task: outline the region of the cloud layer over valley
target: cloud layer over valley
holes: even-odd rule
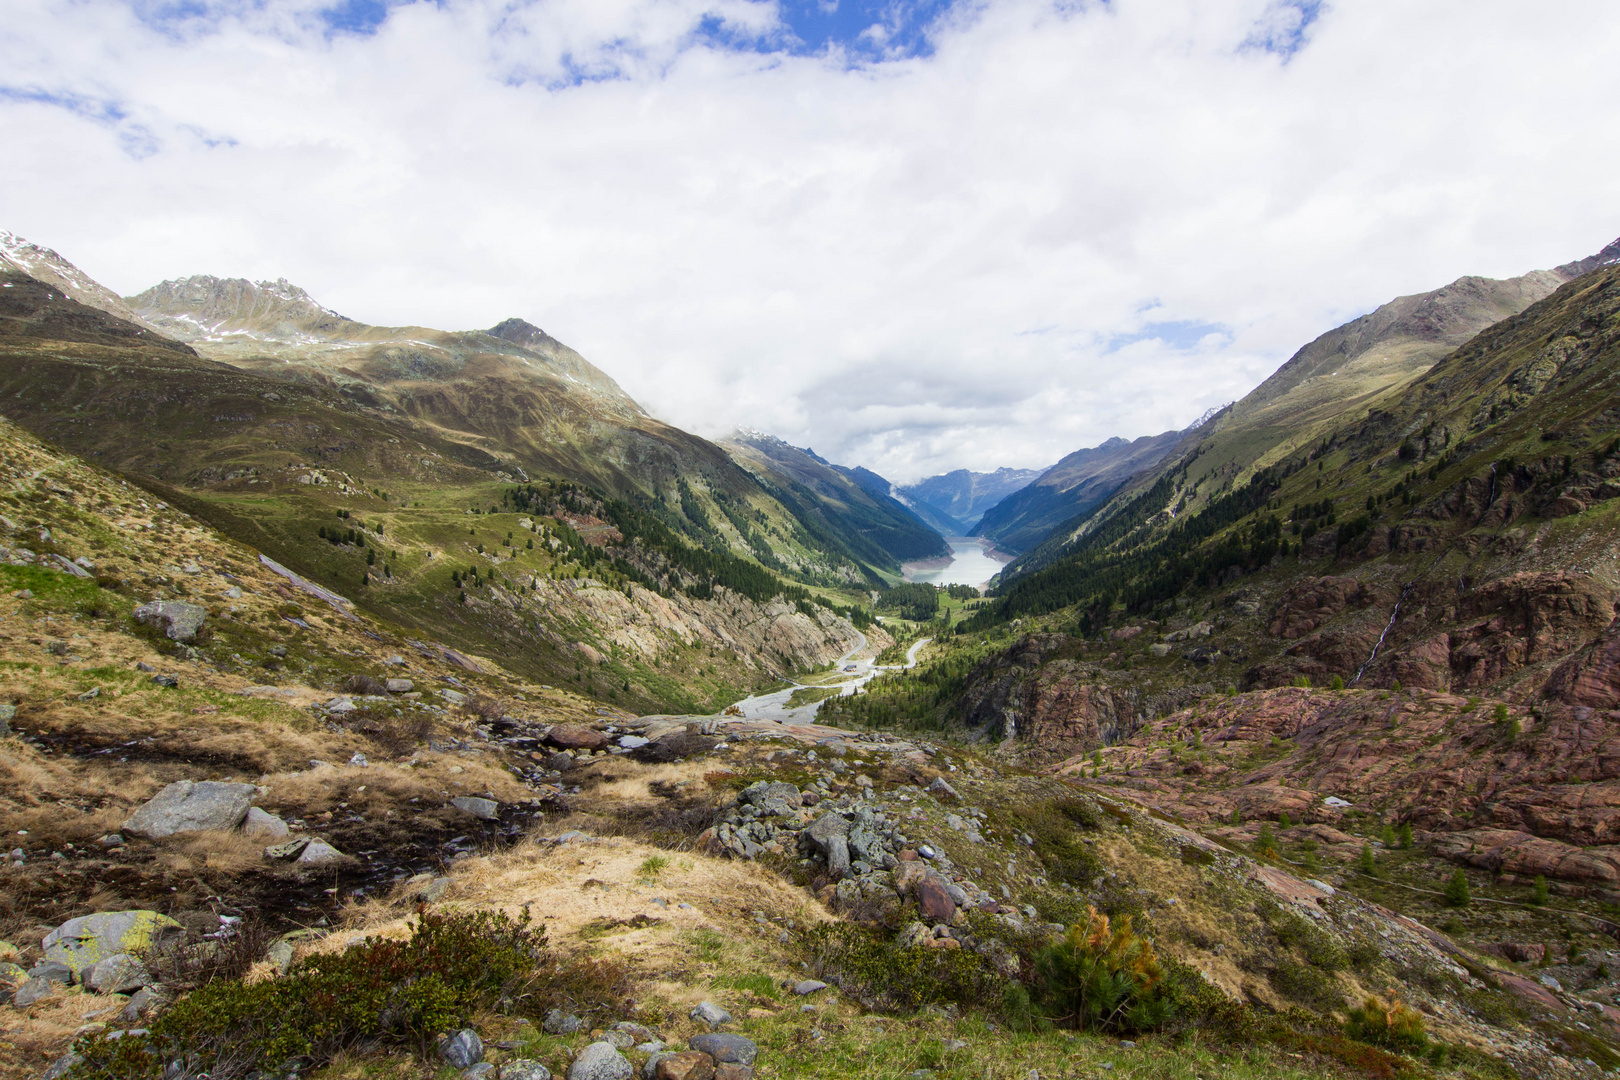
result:
[[[0,120],[7,169],[0,225],[53,248],[122,294],[189,273],[292,279],[333,309],[365,322],[470,328],[521,315],[580,351],[659,417],[711,437],[745,424],[904,482],[954,467],[1043,466],[1080,446],[1174,428],[1250,389],[1306,340],[1389,299],[1475,273],[1503,277],[1589,255],[1619,234],[1620,9],[1602,0],[1559,3],[1229,0],[782,0],[453,0],[410,2],[19,0],[1,25]]]

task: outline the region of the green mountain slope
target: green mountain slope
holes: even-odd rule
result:
[[[895,572],[901,562],[941,557],[950,553],[940,534],[880,488],[887,483],[869,472],[864,477],[829,463],[812,453],[758,432],[738,432],[723,444],[738,462],[771,488],[776,497],[794,508],[802,520],[818,516],[856,558]]]
[[[1133,476],[1156,465],[1178,444],[1183,432],[1169,432],[1128,441],[1115,436],[1096,447],[1073,452],[1028,484],[987,509],[971,534],[993,540],[998,548],[1013,553],[1027,553],[1067,521],[1085,515],[1104,502]],[[1022,559],[1012,566],[1014,576],[1026,561]]]

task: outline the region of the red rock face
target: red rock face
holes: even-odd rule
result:
[[[1546,699],[1573,706],[1610,710],[1620,708],[1620,619],[1617,619],[1594,643],[1557,667],[1544,685],[1542,693]]]
[[[1620,710],[1602,713],[1587,707],[1542,709],[1540,719],[1522,705],[1505,706],[1522,730],[1515,739],[1495,718],[1495,704],[1434,691],[1328,691],[1282,688],[1211,700],[1150,723],[1124,743],[1104,750],[1105,773],[1092,782],[1197,824],[1215,824],[1237,811],[1243,820],[1277,819],[1283,812],[1341,859],[1354,855],[1362,842],[1333,828],[1346,811],[1324,801],[1331,795],[1382,819],[1409,823],[1445,857],[1497,872],[1620,886]],[[1056,768],[1073,776],[1091,772],[1090,756],[1076,756]],[[1246,839],[1240,826],[1231,839]]]
[[[609,739],[604,733],[582,725],[562,724],[552,728],[546,738],[547,742],[561,749],[586,749],[594,751],[606,748],[609,744]]]

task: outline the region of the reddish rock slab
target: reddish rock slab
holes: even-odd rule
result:
[[[1497,976],[1502,989],[1522,1000],[1529,1001],[1547,1008],[1561,1011],[1565,1008],[1560,1000],[1549,990],[1538,983],[1516,975],[1501,974]]]
[[[918,881],[915,888],[920,909],[929,921],[936,924],[950,924],[956,915],[957,907],[945,888],[944,883],[932,874],[928,874]]]
[[[653,1073],[654,1080],[713,1080],[716,1074],[716,1069],[713,1060],[708,1054],[697,1051],[686,1051],[664,1055],[659,1059]]]
[[[609,740],[607,735],[590,727],[572,724],[561,724],[553,727],[545,738],[548,743],[561,749],[577,750],[582,749],[596,751],[608,748]]]

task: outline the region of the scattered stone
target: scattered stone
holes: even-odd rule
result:
[[[99,687],[95,687],[87,691],[81,693],[77,695],[77,700],[84,701],[94,700],[99,698],[101,691]]]
[[[593,1042],[584,1048],[569,1067],[566,1080],[630,1080],[634,1075],[634,1069],[628,1060],[613,1045],[603,1042]]]
[[[119,833],[111,833],[98,838],[97,842],[99,846],[109,850],[125,846],[125,840]]]
[[[161,1000],[151,987],[142,987],[133,994],[120,1014],[120,1019],[125,1022],[137,1022],[148,1013],[154,1010],[161,1004]]]
[[[1540,984],[1548,989],[1561,993],[1563,989],[1558,979],[1550,974],[1542,974],[1538,980]]]
[[[22,1010],[55,993],[59,983],[32,976],[16,989],[12,1002],[15,1007]]]
[[[33,978],[41,978],[64,985],[70,985],[73,980],[75,970],[67,964],[56,960],[45,960],[36,964],[25,973],[26,977]]]
[[[126,953],[111,956],[84,969],[81,973],[81,980],[86,988],[100,994],[129,993],[144,987],[153,981],[145,966],[136,958]]]
[[[283,861],[297,858],[310,843],[308,837],[300,837],[288,841],[284,843],[268,846],[264,850],[265,857],[274,860]]]
[[[291,944],[284,939],[278,939],[266,950],[266,958],[276,967],[278,975],[285,975],[290,968],[293,958],[293,950]]]
[[[532,1059],[517,1059],[504,1063],[501,1067],[501,1080],[551,1080],[552,1075],[547,1067],[541,1063]]]
[[[632,1048],[635,1044],[636,1040],[626,1032],[615,1030],[610,1030],[603,1033],[598,1040],[609,1044],[622,1051]]]
[[[440,688],[436,693],[445,701],[450,704],[458,706],[465,705],[469,699],[466,694],[453,690]]]
[[[414,684],[412,680],[401,678],[391,678],[385,681],[385,688],[390,693],[400,694],[412,692],[414,689]]]
[[[151,682],[159,687],[168,688],[178,688],[179,684],[178,678],[171,675],[159,674],[152,677]]]
[[[936,777],[924,790],[937,798],[943,798],[958,802],[960,797],[957,791],[942,777]]]
[[[613,1025],[613,1030],[623,1032],[631,1036],[634,1044],[645,1044],[658,1041],[656,1033],[643,1025],[628,1021],[621,1021]]]
[[[806,980],[796,984],[793,989],[795,994],[801,996],[806,996],[827,989],[827,984],[818,980]]]
[[[650,1075],[655,1080],[713,1080],[715,1073],[715,1064],[708,1054],[695,1050],[682,1052],[665,1054],[660,1055]]]
[[[10,735],[12,730],[10,724],[15,719],[16,711],[15,705],[9,702],[0,702],[0,736]]]
[[[130,910],[119,912],[103,912],[68,920],[45,937],[42,942],[45,958],[63,964],[72,971],[78,971],[117,954],[144,954],[167,939],[183,934],[183,926],[167,916],[151,910]]]
[[[758,1047],[750,1040],[738,1035],[726,1033],[708,1033],[695,1036],[687,1041],[692,1049],[702,1051],[714,1059],[716,1063],[734,1063],[749,1066],[753,1065],[758,1053]]]
[[[689,1014],[690,1018],[701,1022],[714,1029],[733,1021],[732,1015],[720,1006],[708,1001],[702,1001]]]
[[[461,1073],[463,1080],[482,1080],[497,1069],[493,1063],[485,1061],[474,1064]]]
[[[243,822],[257,789],[253,784],[181,780],[170,784],[140,808],[122,827],[123,831],[150,838],[161,838],[183,832],[234,829]]]
[[[459,796],[450,799],[450,805],[467,813],[480,820],[499,821],[499,803],[491,799],[472,796]]]
[[[186,643],[193,642],[207,618],[207,610],[197,605],[176,601],[153,601],[136,608],[132,614],[138,622],[159,629],[171,640]]]
[[[547,1013],[542,1026],[544,1031],[550,1034],[569,1034],[577,1032],[584,1028],[584,1022],[581,1018],[558,1008],[554,1008]]]
[[[68,1075],[82,1060],[82,1056],[70,1051],[56,1060],[41,1076],[41,1080],[59,1080]]]
[[[351,767],[368,768],[370,765],[368,758],[362,753],[357,751],[351,757],[348,762]]]
[[[328,865],[346,861],[351,858],[322,840],[316,839],[308,842],[295,861],[296,865],[308,867]]]
[[[447,876],[432,877],[416,894],[419,899],[426,903],[434,903],[441,899],[452,884],[452,880]]]
[[[250,806],[243,821],[242,828],[243,832],[267,836],[273,839],[284,839],[289,836],[290,830],[284,820],[257,807]]]
[[[474,1029],[464,1028],[441,1040],[438,1045],[438,1053],[449,1065],[460,1070],[465,1070],[484,1059],[484,1044]]]

